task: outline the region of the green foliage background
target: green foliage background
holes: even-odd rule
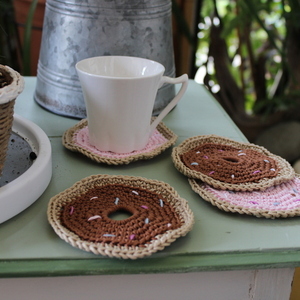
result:
[[[292,21],[292,26],[300,27],[299,19],[300,5],[298,0],[292,0],[288,1],[280,0],[220,0],[216,1],[212,0],[204,0],[201,12],[201,21],[199,25],[199,45],[197,53],[197,65],[200,67],[205,67],[207,73],[210,77],[208,87],[212,92],[218,90],[218,82],[216,78],[212,59],[209,55],[210,36],[211,28],[214,24],[217,26],[222,26],[222,37],[225,41],[227,46],[228,60],[228,67],[236,82],[243,92],[245,100],[245,112],[252,114],[270,114],[276,111],[289,109],[293,103],[287,92],[287,86],[283,75],[289,74],[288,66],[286,62],[287,24],[288,20]],[[263,83],[265,91],[259,93],[255,88],[254,82],[256,74],[253,65],[260,62],[263,64],[264,70]]]

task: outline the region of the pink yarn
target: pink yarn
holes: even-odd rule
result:
[[[128,157],[134,155],[146,153],[150,152],[159,147],[168,141],[160,132],[156,129],[151,136],[147,144],[144,149],[138,151],[134,151],[129,153],[119,154],[113,152],[107,151],[101,151],[96,148],[89,143],[89,140],[88,127],[86,126],[75,133],[74,138],[74,143],[79,146],[91,152],[96,155],[103,157],[114,158],[123,158]]]
[[[263,191],[242,192],[223,190],[216,189],[206,184],[203,185],[204,189],[212,194],[217,198],[222,201],[229,203],[232,205],[252,209],[257,208],[255,209],[263,210],[264,209],[270,211],[292,210],[295,209],[300,208],[300,181],[299,177],[276,186],[271,187]]]

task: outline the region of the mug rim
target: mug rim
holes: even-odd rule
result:
[[[79,61],[75,64],[75,67],[77,71],[93,77],[97,77],[113,79],[118,79],[118,80],[122,79],[124,80],[149,78],[154,77],[165,72],[165,67],[160,63],[156,61],[150,59],[139,57],[132,56],[112,55],[107,55],[103,56],[95,56],[86,58]],[[103,60],[114,59],[123,59],[125,60],[134,59],[147,62],[148,64],[151,63],[157,65],[158,67],[162,69],[153,74],[136,76],[115,76],[99,74],[92,73],[88,71],[83,69],[80,65],[92,60]]]

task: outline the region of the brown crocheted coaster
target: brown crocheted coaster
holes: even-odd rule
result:
[[[200,179],[216,188],[222,189],[246,191],[258,189],[263,190],[269,187],[291,179],[295,176],[295,172],[288,162],[282,158],[271,153],[264,148],[253,144],[237,142],[233,140],[214,135],[208,135],[206,136],[198,136],[187,139],[181,144],[173,149],[172,156],[174,164],[179,171],[190,178]]]
[[[274,219],[277,218],[284,218],[300,216],[300,176],[296,174],[295,178],[289,181],[270,187],[263,191],[233,191],[216,189],[209,185],[196,179],[189,179],[189,182],[193,190],[197,193],[204,199],[221,210],[227,212],[243,214]]]
[[[163,249],[178,238],[187,234],[192,228],[194,221],[194,216],[188,205],[186,200],[182,199],[174,189],[166,183],[154,180],[150,180],[140,177],[97,175],[93,175],[76,183],[70,188],[52,198],[48,207],[48,219],[55,232],[64,240],[73,246],[83,250],[111,257],[126,258],[134,259],[144,257]],[[112,215],[125,212],[127,218],[120,220],[114,219]]]
[[[129,164],[134,161],[150,159],[158,155],[174,144],[175,144],[177,137],[172,131],[165,126],[163,122],[160,122],[145,148],[139,151],[134,151],[130,153],[122,154],[118,154],[107,151],[100,151],[88,143],[88,135],[87,120],[84,119],[64,133],[62,140],[63,145],[69,150],[82,153],[89,158],[97,162],[113,165]]]

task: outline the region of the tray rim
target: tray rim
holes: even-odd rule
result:
[[[12,218],[24,210],[36,201],[43,193],[49,184],[52,176],[52,152],[50,140],[44,131],[37,125],[31,121],[17,114],[14,114],[14,118],[12,130],[14,132],[26,140],[32,148],[33,150],[37,152],[37,157],[32,166],[17,178],[0,188],[0,224]]]

